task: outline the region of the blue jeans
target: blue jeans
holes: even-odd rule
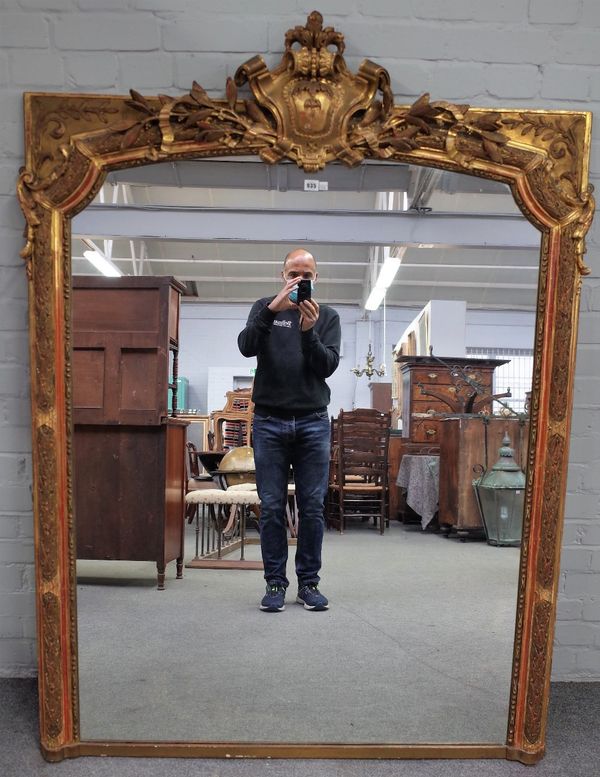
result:
[[[253,429],[253,444],[257,487],[261,502],[260,535],[265,581],[286,587],[289,583],[286,573],[288,551],[286,511],[287,489],[290,463],[293,467],[299,520],[295,565],[299,586],[318,583],[324,527],[324,507],[328,484],[330,449],[330,426],[328,414],[324,412],[294,418],[290,420],[254,414]]]

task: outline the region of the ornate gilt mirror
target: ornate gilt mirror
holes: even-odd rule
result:
[[[26,163],[19,178],[18,193],[27,222],[27,244],[23,251],[29,283],[40,716],[42,750],[49,760],[96,754],[345,758],[494,757],[533,763],[543,756],[563,518],[577,320],[585,237],[595,207],[588,181],[591,113],[474,108],[420,96],[411,106],[395,105],[387,72],[365,60],[356,74],[349,72],[343,57],[344,39],[314,12],[305,24],[287,32],[282,63],[271,72],[259,55],[247,61],[227,83],[225,100],[212,100],[197,82],[186,95],[145,97],[132,90],[130,98],[104,95],[30,93],[25,96]],[[416,742],[385,734],[380,741],[362,740],[359,724],[352,741],[323,742],[308,735],[305,741],[281,742],[277,736],[250,741],[243,735],[211,741],[148,740],[130,741],[125,732],[111,740],[82,736],[80,728],[76,556],[74,535],[72,437],[71,220],[93,201],[109,173],[138,166],[230,156],[255,157],[270,165],[291,161],[309,175],[335,163],[354,168],[369,161],[427,167],[498,182],[509,186],[519,210],[541,235],[535,333],[530,430],[523,535],[518,572],[514,644],[504,741],[474,741],[467,730],[458,742]],[[238,90],[248,85],[250,93],[243,98]]]

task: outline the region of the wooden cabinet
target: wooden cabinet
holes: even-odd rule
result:
[[[396,362],[395,369],[400,371],[401,387],[401,400],[402,436],[411,442],[425,449],[439,446],[440,436],[440,418],[444,415],[465,412],[466,408],[475,408],[471,412],[491,412],[491,401],[484,399],[493,393],[493,374],[496,367],[507,362],[501,360],[461,358],[437,358],[421,356],[398,356]],[[484,393],[478,395],[475,385]]]
[[[389,382],[371,382],[369,385],[371,397],[371,408],[379,410],[380,412],[389,413],[392,408],[392,384]]]
[[[159,426],[77,425],[74,433],[75,491],[75,509],[78,559],[153,561],[157,564],[159,588],[164,588],[165,565],[177,558],[177,573],[180,578],[183,557],[183,508],[186,423],[174,418]]]
[[[472,484],[473,480],[481,474],[479,467],[490,468],[497,462],[504,433],[508,432],[512,447],[515,451],[515,460],[524,471],[526,467],[529,426],[529,419],[474,416],[460,416],[454,418],[450,417],[440,421],[440,473],[439,518],[440,526],[455,530],[459,533],[483,532],[483,528]]]
[[[179,302],[182,286],[170,277],[136,277],[104,278],[76,276],[73,281],[73,354],[74,496],[78,559],[140,560],[157,562],[158,588],[164,588],[165,565],[172,560],[177,559],[177,576],[181,578],[183,557],[186,422],[168,415],[168,390],[177,377]]]

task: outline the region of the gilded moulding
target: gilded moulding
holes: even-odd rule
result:
[[[214,99],[195,81],[187,95],[145,97],[133,89],[130,96],[63,94],[28,94],[25,101],[26,161],[18,182],[18,195],[27,223],[27,245],[23,250],[30,286],[30,303],[35,506],[41,681],[41,737],[46,756],[54,758],[86,752],[111,752],[111,745],[78,745],[77,664],[70,416],[71,366],[69,220],[93,199],[108,171],[160,161],[234,155],[254,155],[272,164],[285,159],[312,173],[337,160],[351,167],[371,158],[434,167],[508,183],[523,214],[542,231],[529,463],[506,751],[496,745],[492,752],[531,762],[543,753],[567,458],[568,419],[571,407],[575,339],[585,237],[595,208],[587,178],[591,119],[589,113],[472,108],[422,95],[409,106],[394,105],[388,72],[366,60],[355,75],[345,66],[343,34],[322,26],[322,17],[314,11],[304,25],[287,32],[282,63],[270,72],[260,55],[247,60],[225,84],[225,99]],[[334,749],[295,745],[283,750],[294,757],[356,757],[357,747],[342,744]],[[384,747],[368,749],[370,757],[410,757],[410,746]],[[476,752],[468,743],[442,750],[449,758]],[[439,745],[419,750],[420,756],[442,754]],[[140,753],[137,747],[120,744],[119,752]],[[166,743],[162,754],[176,753],[176,744]],[[284,752],[266,743],[264,753]],[[190,746],[190,755],[205,746],[200,744]],[[247,755],[258,750],[247,745]]]

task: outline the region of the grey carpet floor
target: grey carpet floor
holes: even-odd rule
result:
[[[163,777],[167,774],[188,777],[512,777],[531,774],[535,777],[596,777],[600,760],[600,683],[560,683],[552,685],[547,736],[547,755],[535,768],[501,760],[436,761],[246,760],[114,758],[81,758],[54,764],[46,763],[40,754],[37,743],[37,713],[36,682],[32,680],[0,679],[0,698],[3,704],[0,719],[0,773],[4,777]]]
[[[320,742],[505,742],[516,595],[518,549],[489,547],[485,542],[463,542],[396,524],[384,536],[360,523],[343,535],[328,531],[324,541],[323,589],[332,601],[327,613],[309,613],[295,603],[295,580],[290,585],[287,610],[280,614],[262,614],[257,607],[264,586],[261,571],[185,570],[184,580],[176,581],[172,563],[165,592],[156,591],[154,565],[123,562],[80,562],[78,591],[81,731],[83,739]],[[189,528],[186,558],[193,556],[193,531]],[[253,545],[247,553],[258,556],[259,548]]]

